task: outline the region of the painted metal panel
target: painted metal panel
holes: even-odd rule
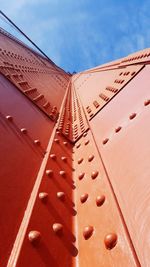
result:
[[[149,114],[150,102],[149,83],[150,71],[150,67],[146,66],[106,107],[90,122],[90,125],[107,171],[112,185],[124,216],[125,220],[127,226],[139,259],[142,266],[147,267],[149,266],[150,259],[149,252],[149,234],[150,236],[149,227],[150,214],[149,209],[149,192],[150,184],[149,180],[150,172],[149,162],[150,152],[149,140],[150,132],[150,118]]]
[[[76,143],[74,150],[74,164],[75,168],[74,177],[76,187],[75,194],[75,199],[77,211],[76,226],[76,234],[78,241],[78,266],[84,267],[88,267],[92,266],[96,267],[100,266],[104,267],[115,266],[119,267],[140,266],[135,252],[123,221],[114,196],[108,180],[106,171],[100,158],[90,130]]]
[[[4,77],[0,74],[0,167],[0,230],[1,234],[0,243],[0,265],[5,267],[10,253],[20,224],[37,174],[39,168],[44,155],[48,140],[53,128],[54,124],[43,114],[24,96]]]
[[[73,219],[76,214],[73,198],[73,191],[75,188],[72,175],[72,145],[67,142],[66,141],[65,137],[61,136],[59,132],[56,132],[54,139],[52,141],[52,146],[49,152],[47,163],[42,176],[42,180],[39,188],[35,203],[26,232],[16,267],[31,266],[37,266],[39,267],[52,266],[56,267],[61,266],[74,266],[75,262],[75,258],[78,252],[78,251],[75,245],[76,238],[74,234],[74,226]],[[40,234],[40,241],[37,233]]]
[[[150,49],[148,48],[143,50],[142,50],[135,53],[131,54],[123,59],[122,60],[120,66],[129,65],[140,63],[143,64],[149,64],[150,60]]]
[[[72,82],[71,81],[68,85],[68,89],[64,106],[63,105],[63,109],[61,113],[58,125],[58,130],[67,138],[73,143],[77,141],[88,128],[87,120],[86,119],[82,105],[79,97],[77,93],[74,89]]]
[[[149,161],[150,154],[149,139],[150,134],[149,119],[150,98],[149,87],[150,66],[142,64],[149,64],[149,49],[138,52],[128,57],[86,71],[72,76],[66,73],[53,63],[48,61],[26,46],[0,30],[0,102],[0,162],[1,166],[0,173],[0,263],[2,267],[30,267],[34,266],[41,267],[49,266],[58,267],[62,266],[99,267],[109,267],[113,266],[122,267],[149,267],[150,258],[149,253],[149,226],[150,216],[149,212],[150,188],[149,178],[150,174]],[[61,104],[60,118],[55,126],[53,121],[57,120]],[[66,91],[66,97],[62,103]]]
[[[136,255],[128,236],[112,192],[102,163],[90,132],[86,133],[78,142],[72,151],[73,145],[69,144],[60,132],[56,131],[48,156],[46,165],[43,170],[42,179],[37,193],[35,202],[22,244],[18,244],[18,250],[20,246],[20,252],[17,259],[14,257],[15,266],[19,267],[28,266],[34,266],[43,267],[51,265],[58,267],[63,266],[91,266],[92,263],[94,267],[103,266],[139,266]]]
[[[86,74],[81,74],[74,82],[75,89],[78,91],[80,97],[85,111],[88,119],[90,120],[117,94],[120,90],[124,88],[124,86],[144,67],[141,65],[137,65],[135,66],[128,66],[124,68],[113,70],[106,71],[102,71]]]
[[[65,93],[66,89],[70,76],[62,70],[55,65],[45,60],[30,49],[25,46],[18,43],[10,37],[5,34],[0,32],[0,69],[1,73],[5,76],[22,92],[36,105],[44,112],[53,120],[57,120],[60,106]]]

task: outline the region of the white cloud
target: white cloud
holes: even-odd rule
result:
[[[103,1],[95,0],[94,6],[90,0],[80,0],[80,2],[67,0],[18,0],[4,1],[0,0],[2,10],[8,14],[16,23],[34,41],[57,63],[69,70],[69,69],[74,70],[74,65],[79,70],[92,67],[108,61],[122,57],[139,49],[149,46],[150,40],[150,31],[149,27],[150,23],[149,8],[149,0],[143,0],[135,5],[136,0],[123,2],[119,4],[117,0],[109,0]]]

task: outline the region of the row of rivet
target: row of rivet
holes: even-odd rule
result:
[[[117,235],[113,233],[108,233],[104,238],[104,242],[105,246],[107,249],[111,249],[116,245],[117,241]],[[28,237],[29,241],[34,245],[37,245],[41,239],[41,233],[38,231],[34,230],[29,232]],[[94,231],[94,230],[93,226],[86,226],[83,231],[83,236],[85,240],[89,239],[92,235]],[[63,233],[63,225],[60,223],[54,223],[52,226],[53,232],[59,236],[61,236]],[[39,199],[45,204],[48,198],[48,193],[44,192],[40,192],[39,195]],[[102,196],[98,196],[96,199],[96,205],[99,206],[103,205],[103,204],[105,201],[105,197],[103,194]],[[64,202],[65,199],[65,193],[63,192],[57,192],[57,198]],[[88,198],[88,194],[85,194],[80,197],[80,200],[83,204]],[[50,177],[53,175],[53,171],[51,170],[46,170],[46,175]],[[92,173],[92,177],[95,178],[98,176],[98,171]],[[56,155],[54,154],[50,154],[50,158],[56,160]],[[59,139],[55,138],[54,141],[55,142],[59,144]],[[60,171],[60,174],[64,175],[65,172],[64,171]],[[61,157],[62,161],[65,158],[66,161],[66,157]],[[90,155],[89,159],[93,158],[93,154],[92,157]],[[64,142],[64,145],[66,145],[66,142]],[[81,175],[84,176],[84,174]],[[85,135],[86,137],[86,132]]]
[[[23,62],[24,65],[20,65],[15,64],[15,68],[22,69],[23,72],[32,72],[37,73],[50,74],[53,72],[50,70],[51,66],[50,67],[40,62],[42,61],[35,57],[34,56],[34,60],[31,60],[31,55],[30,53],[30,57],[26,58],[21,55],[8,51],[5,49],[0,48],[0,51],[9,61],[9,57],[11,57],[9,62],[6,61],[4,62],[6,66],[3,67],[6,67],[10,65],[13,66],[12,61],[12,56],[17,63],[18,63],[18,60],[24,61]],[[59,85],[64,87],[66,86],[66,82],[65,82],[57,75],[55,75],[55,79],[59,84]],[[35,65],[40,66],[40,68],[34,67],[29,67],[29,63]],[[28,55],[28,53],[25,54]],[[54,71],[56,71],[55,69]]]
[[[106,249],[110,249],[114,248],[117,243],[117,239],[118,239],[117,235],[114,233],[108,233],[104,238],[104,242]],[[40,242],[41,238],[41,233],[38,231],[34,230],[29,232],[28,237],[29,241],[34,245],[36,245]],[[92,235],[94,231],[94,227],[92,226],[86,226],[83,231],[83,236],[85,240],[88,240]],[[61,236],[63,235],[63,225],[59,223],[54,223],[52,226],[53,231],[56,235]]]
[[[28,238],[32,245],[38,245],[41,239],[41,234],[40,232],[36,230],[33,230],[28,233]],[[55,234],[60,237],[63,235],[63,225],[60,223],[57,222],[52,225],[52,229]],[[40,192],[38,196],[42,203],[45,204],[47,203],[48,199],[48,193],[46,192]],[[66,197],[64,192],[57,192],[56,195],[59,200],[64,202]],[[47,169],[45,170],[45,174],[49,177],[53,177],[53,170]],[[52,153],[49,157],[53,160],[57,160],[57,158],[56,154]],[[65,162],[67,162],[67,157],[65,156],[61,156],[61,160]],[[65,176],[66,174],[66,172],[61,170],[59,173],[61,176]],[[57,138],[55,138],[54,141],[56,144],[60,144],[60,140]],[[69,145],[68,144],[68,142],[64,141],[61,143],[65,146]],[[60,132],[58,131],[56,132],[60,134]]]
[[[132,113],[129,117],[130,120],[134,119],[137,115],[136,113]],[[121,132],[119,131],[123,128],[120,126],[119,126],[115,129],[115,133]],[[148,106],[150,103],[150,99],[149,99],[144,102],[144,106]],[[109,138],[106,138],[102,141],[103,145],[105,145],[109,140]]]
[[[118,239],[117,235],[114,233],[108,233],[104,238],[105,247],[108,249],[110,249],[114,248],[117,243],[117,239]],[[86,241],[88,239],[93,235],[94,231],[94,227],[90,225],[91,226],[86,226],[83,232],[83,235]],[[97,196],[95,201],[98,208],[104,204],[105,200],[106,199],[104,195],[99,195],[101,196]],[[87,201],[89,197],[88,193],[85,193],[80,196],[80,201],[82,204],[86,202]],[[93,171],[91,174],[91,178],[94,179],[97,177],[98,177],[99,173],[98,171]],[[85,172],[82,172],[78,175],[78,179],[81,180],[84,178],[85,174]],[[89,163],[90,162],[94,159],[94,155],[90,155],[88,158]],[[83,162],[83,158],[81,158],[78,160],[78,164],[80,164]],[[86,145],[89,144],[89,140],[87,140],[83,143]],[[76,147],[77,148],[79,148],[81,145],[81,143],[78,143]],[[83,135],[86,137],[87,133],[86,131]]]
[[[105,246],[107,249],[111,249],[114,248],[117,242],[118,237],[117,236],[115,233],[108,233],[104,238],[104,242]],[[34,245],[36,245],[40,242],[41,238],[41,233],[38,231],[34,230],[29,232],[28,237],[29,241]],[[92,235],[94,231],[94,230],[93,226],[86,226],[83,231],[83,236],[85,240],[89,239]],[[54,223],[52,226],[52,228],[55,234],[58,234],[56,235],[61,236],[63,233],[63,225],[59,223]]]
[[[104,237],[105,248],[106,247],[107,249],[111,249],[114,248],[117,242],[118,237],[117,236],[115,233],[110,233],[108,234]],[[90,238],[92,235],[94,231],[94,230],[93,226],[89,226],[85,227],[85,228],[83,232],[83,235],[86,240]]]
[[[99,207],[103,205],[105,201],[105,196],[103,195],[99,196],[97,196],[96,199],[96,205]],[[84,194],[82,194],[80,198],[81,203],[85,203],[89,197],[90,196],[86,193]]]
[[[57,107],[55,106],[51,107],[51,104],[47,101],[41,104],[39,102],[42,98],[43,100],[45,99],[43,94],[38,93],[37,89],[35,88],[31,88],[28,82],[24,80],[21,79],[23,79],[23,75],[19,75],[19,81],[17,77],[17,82],[14,80],[16,76],[16,73],[12,75],[7,75],[2,71],[5,76],[7,76],[7,78],[11,79],[12,83],[13,81],[18,88],[19,85],[19,89],[25,93],[29,98],[45,111],[53,121],[57,119],[58,115]],[[32,97],[31,93],[32,94],[33,93],[36,92],[36,95]],[[13,70],[15,69],[11,68],[13,72],[15,71]]]
[[[29,70],[23,69],[20,70],[20,66],[14,65],[17,67],[12,67],[0,66],[1,70],[2,73],[7,77],[12,80],[12,76],[13,78],[13,80],[17,82],[20,82],[20,77],[21,79],[22,74],[20,74],[20,72],[24,73],[25,76],[25,73],[30,72],[31,75],[33,72],[33,76],[35,72],[36,74],[37,72],[33,70]],[[61,87],[66,88],[66,83],[63,83],[57,82]],[[45,73],[44,71],[42,72],[38,71],[41,73]],[[51,76],[55,81],[55,78]],[[48,73],[51,74],[51,72]],[[25,67],[28,68],[30,67]],[[17,75],[18,73],[18,77]]]
[[[128,71],[124,71],[126,72],[122,72],[118,73],[118,76],[124,75],[126,79],[122,80],[123,79],[115,79],[113,83],[115,84],[115,88],[114,86],[106,86],[106,87],[99,95],[99,97],[106,103],[99,103],[99,99],[93,101],[92,106],[86,106],[86,111],[88,115],[89,119],[91,119],[97,111],[99,111],[113,96],[117,94],[120,89],[121,89],[123,85],[121,84],[124,84],[130,80],[136,73],[136,71],[132,71],[131,73]],[[108,91],[114,94],[110,95],[108,97]],[[119,88],[116,88],[116,84],[120,84]],[[97,110],[93,110],[93,105],[96,109]],[[130,73],[131,75],[128,77],[127,77]]]
[[[122,60],[122,63],[133,61],[147,57],[149,57],[150,56],[150,52],[148,53],[141,54],[131,57],[130,57],[126,59]]]
[[[73,102],[75,114],[73,118],[73,120],[75,124],[73,127],[73,131],[74,139],[76,140],[79,136],[85,132],[86,128],[85,123],[85,119],[82,109],[81,105],[77,96],[76,92],[74,90],[73,101]],[[78,119],[79,123],[77,125],[76,121],[77,119],[77,115],[78,113]],[[76,114],[76,110],[79,112],[77,113]]]
[[[8,121],[13,122],[13,117],[9,115],[7,115],[6,118]],[[20,129],[21,133],[26,134],[28,133],[26,128],[22,128]],[[41,144],[40,140],[36,139],[34,140],[34,144],[38,145],[42,145]]]

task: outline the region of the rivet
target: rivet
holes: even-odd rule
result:
[[[82,194],[80,198],[81,203],[87,202],[86,201],[88,198],[88,194],[86,193],[84,194]]]
[[[83,132],[83,137],[87,136],[87,132],[85,132],[84,134]]]
[[[136,113],[132,113],[129,117],[130,121],[131,120],[136,117]]]
[[[120,126],[116,128],[115,131],[117,133],[123,128]]]
[[[39,231],[33,230],[35,231],[30,231],[28,235],[28,238],[30,242],[34,245],[38,244],[40,241],[41,237],[41,233]]]
[[[48,198],[48,193],[44,192],[40,192],[39,194],[39,198],[42,202],[46,202]]]
[[[8,116],[7,114],[6,119],[11,122],[13,121],[13,117],[9,115]]]
[[[63,127],[62,126],[61,124],[58,129],[61,131]],[[60,131],[59,133],[56,133],[60,135]]]
[[[26,128],[22,128],[20,131],[24,134],[27,134],[27,129]]]
[[[67,157],[63,156],[61,158],[62,161],[67,162]]]
[[[89,163],[90,162],[94,159],[94,155],[90,155],[88,158]]]
[[[54,139],[54,142],[59,143],[59,139],[55,138],[57,139]]]
[[[131,76],[135,75],[136,72],[132,72],[131,75]]]
[[[89,142],[89,140],[86,140],[85,143],[86,146]]]
[[[50,177],[52,177],[53,173],[53,171],[51,170],[46,170],[46,175]]]
[[[65,140],[63,143],[66,147],[68,144]]]
[[[111,249],[114,248],[117,242],[117,235],[114,233],[110,233],[106,235],[104,239],[104,242],[107,249]]]
[[[81,164],[83,162],[83,158],[81,158],[78,160],[78,164]]]
[[[98,171],[93,171],[91,174],[91,178],[94,179],[98,176],[99,172],[98,174]]]
[[[83,179],[83,178],[85,174],[84,172],[82,173],[80,173],[78,177],[79,180]]]
[[[37,139],[38,140],[34,140],[34,144],[38,145],[39,146],[41,144],[39,140]]]
[[[50,154],[50,158],[54,160],[56,159],[56,155],[54,154]]]
[[[92,236],[94,229],[92,226],[88,226],[84,228],[83,235],[86,240],[90,238]]]
[[[54,223],[52,229],[53,227],[53,232],[54,230],[55,234],[60,235],[63,233],[63,228],[62,224],[58,223]]]
[[[150,104],[150,99],[149,99],[145,101],[144,104],[146,106]]]
[[[81,143],[77,144],[76,148],[78,148],[82,145],[80,144]]]
[[[62,170],[59,172],[60,175],[64,177],[66,174],[66,172]]]
[[[103,195],[99,196],[97,196],[96,201],[96,205],[98,206],[102,206],[105,201],[105,196]]]
[[[63,192],[57,192],[57,196],[60,200],[64,201],[65,199],[65,193]]]
[[[103,145],[107,143],[109,140],[108,138],[107,138],[103,140]]]

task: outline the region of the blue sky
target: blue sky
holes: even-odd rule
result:
[[[77,1],[73,0],[0,0],[0,4],[1,10],[7,14],[45,53],[57,64],[61,67],[70,72],[77,71],[81,71],[125,56],[138,50],[150,47],[150,0],[81,0]],[[0,26],[13,33],[14,33],[13,29],[0,19]]]

